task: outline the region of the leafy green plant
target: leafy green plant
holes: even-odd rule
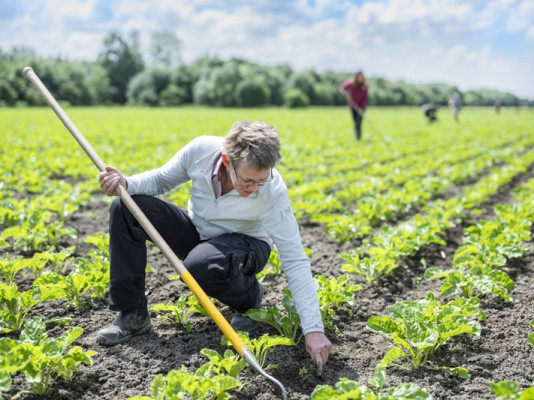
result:
[[[5,258],[0,260],[0,281],[8,285],[11,285],[15,283],[15,278],[19,272],[23,274],[30,270],[34,278],[34,279],[40,276],[47,265],[52,269],[59,270],[63,269],[63,263],[73,251],[75,247],[70,247],[68,248],[62,249],[58,252],[53,251],[39,252],[35,253],[31,258],[25,258],[21,256],[11,258],[7,253]]]
[[[35,202],[38,208],[53,212],[58,219],[63,223],[68,217],[78,210],[80,205],[86,204],[90,197],[90,192],[78,186],[73,187],[71,184],[63,181],[54,181],[53,193],[47,193],[47,196],[38,197]]]
[[[515,285],[514,281],[503,271],[495,268],[473,267],[467,269],[462,265],[457,265],[447,270],[443,270],[433,267],[426,269],[424,275],[427,280],[444,278],[440,290],[441,296],[449,296],[455,294],[461,294],[463,297],[468,298],[491,293],[497,295],[507,301],[512,301],[511,293]]]
[[[169,302],[166,304],[157,304],[151,307],[151,310],[158,312],[158,318],[162,318],[165,319],[171,323],[182,326],[188,333],[192,331],[191,323],[188,317],[190,313],[198,311],[201,306],[195,296],[182,294],[176,302],[176,303]]]
[[[476,265],[480,264],[493,267],[501,267],[505,265],[508,258],[514,258],[519,257],[526,253],[528,249],[520,245],[523,240],[530,240],[530,232],[532,207],[526,203],[522,205],[512,204],[507,206],[497,205],[494,207],[498,217],[490,221],[483,220],[466,228],[466,234],[463,239],[465,245],[460,248],[455,255],[454,264]]]
[[[407,369],[417,369],[427,364],[428,357],[433,354],[453,337],[465,333],[480,335],[480,325],[477,321],[468,319],[476,316],[485,322],[486,316],[479,306],[479,300],[475,298],[462,298],[443,304],[437,299],[433,293],[429,292],[424,299],[417,302],[413,301],[403,301],[395,304],[388,309],[391,316],[372,316],[367,323],[367,328],[392,340],[395,345],[386,354],[381,364],[385,366],[396,366]],[[470,373],[464,368],[440,367],[436,367],[447,370],[451,373],[458,373],[461,378],[468,378]],[[395,362],[398,358],[406,358],[410,363],[411,368],[406,367]]]
[[[240,337],[244,344],[251,352],[255,357],[261,367],[264,368],[268,354],[273,351],[275,346],[283,345],[290,346],[295,345],[291,339],[283,337],[272,336],[265,334],[256,339],[250,339],[248,332],[237,332],[238,336]],[[226,337],[227,336],[222,336],[221,343],[224,345],[231,345]],[[276,365],[269,365],[266,369],[272,369],[276,368]]]
[[[214,350],[208,349],[202,349],[201,353],[209,359],[209,362],[203,365],[194,373],[189,373],[186,367],[182,366],[179,370],[171,370],[165,378],[161,374],[156,376],[151,385],[152,393],[152,397],[142,396],[129,397],[128,400],[157,400],[180,399],[188,395],[193,399],[218,399],[223,400],[230,397],[228,391],[242,387],[237,377],[247,364],[246,361],[229,349],[225,351],[224,356]]]
[[[311,374],[307,367],[305,366],[304,366],[299,369],[299,376],[303,381],[307,381],[311,376]]]
[[[369,284],[374,284],[379,278],[391,275],[391,272],[398,267],[398,262],[392,257],[363,257],[359,254],[355,253],[346,253],[339,256],[347,262],[341,266],[341,271],[360,276]]]
[[[5,362],[0,362],[1,371],[5,379],[9,373],[9,380],[13,373],[22,371],[34,394],[41,395],[46,394],[58,379],[72,380],[76,373],[79,364],[84,363],[92,366],[92,357],[98,353],[91,350],[84,352],[80,346],[75,346],[66,351],[78,337],[84,332],[79,326],[67,331],[63,336],[56,338],[49,337],[46,331],[46,326],[40,317],[34,317],[25,322],[24,327],[20,334],[20,339],[18,340],[4,338],[0,339],[0,350],[2,354],[14,363],[7,366]]]
[[[0,202],[0,223],[4,224],[8,227],[13,226],[20,222],[20,220],[24,218],[25,209],[28,199],[23,199],[19,201],[12,199],[2,199]]]
[[[83,309],[85,306],[84,294],[90,291],[94,293],[94,297],[103,295],[109,284],[109,278],[108,274],[95,268],[86,272],[78,273],[74,272],[68,275],[61,275],[54,272],[45,273],[34,281],[34,287],[44,289],[56,295],[56,298],[65,298],[76,309]]]
[[[23,369],[29,361],[33,355],[31,345],[26,343],[21,343],[17,340],[5,337],[1,337],[0,340],[0,399],[2,399],[1,391],[5,392],[11,390],[12,380],[12,375],[13,375]],[[21,393],[19,393],[13,397],[16,398]]]
[[[507,381],[493,382],[489,383],[492,393],[496,396],[494,400],[529,400],[534,399],[534,386],[529,387],[522,391],[516,381],[508,380]]]
[[[450,224],[444,224],[442,214],[430,213],[425,216],[417,213],[411,220],[397,226],[386,226],[373,238],[374,246],[370,246],[368,242],[364,242],[364,247],[350,253],[343,254],[339,257],[348,262],[341,267],[342,271],[361,276],[368,284],[373,284],[381,278],[389,276],[398,266],[400,260],[412,255],[424,246],[430,243],[446,244],[438,234]]]
[[[104,232],[99,232],[94,234],[87,237],[84,241],[86,243],[93,244],[97,250],[91,249],[88,254],[90,257],[97,258],[101,258],[109,260],[109,234]]]
[[[311,400],[336,400],[341,399],[364,400],[431,400],[431,395],[418,385],[412,383],[399,385],[388,389],[386,394],[382,394],[383,385],[386,377],[385,367],[379,365],[375,370],[375,375],[368,380],[369,384],[375,389],[376,393],[365,385],[349,379],[345,377],[340,378],[334,388],[328,385],[320,385],[315,388],[311,395]]]
[[[58,299],[58,293],[50,290],[37,288],[31,289],[27,291],[19,292],[17,285],[7,285],[0,283],[0,333],[7,333],[21,329],[23,326],[29,311],[38,304],[44,301]]]
[[[243,385],[234,377],[218,373],[217,369],[211,361],[201,366],[195,373],[190,373],[183,364],[180,369],[171,370],[164,378],[160,373],[156,376],[151,385],[152,396],[138,396],[130,397],[126,400],[156,400],[179,399],[186,397],[196,400],[212,399],[223,400],[230,398],[228,391],[239,388]]]
[[[293,299],[289,290],[284,288],[282,303],[288,315],[282,315],[279,309],[275,306],[265,309],[254,309],[248,310],[245,314],[245,316],[249,317],[255,321],[267,323],[275,328],[281,336],[284,336],[292,340],[297,345],[303,335],[298,336],[300,321],[300,317],[296,309]]]
[[[343,303],[353,307],[354,301],[354,292],[362,289],[362,285],[357,285],[347,284],[349,277],[348,273],[343,275],[329,279],[321,275],[317,275],[314,277],[317,287],[317,292],[319,300],[319,305],[322,318],[325,329],[336,336],[339,330],[334,321],[337,313],[341,310],[347,310],[352,317],[352,309],[344,307]]]
[[[31,259],[26,259],[20,256],[12,258],[7,253],[5,258],[0,260],[0,281],[5,284],[9,286],[15,284],[15,279],[17,275],[22,272],[22,274],[36,264],[35,260]],[[38,263],[38,268],[44,268],[46,261],[42,261]]]
[[[493,206],[497,216],[494,220],[482,220],[466,228],[463,240],[465,244],[457,249],[453,261],[453,268],[446,270],[440,270],[436,268],[428,268],[425,272],[425,278],[430,279],[444,278],[440,291],[443,296],[460,293],[465,297],[477,296],[481,294],[493,293],[508,301],[512,301],[511,293],[514,288],[514,282],[501,268],[505,266],[508,259],[522,256],[528,249],[521,246],[522,241],[530,239],[530,232],[534,214],[532,210],[531,203],[534,196],[527,197],[524,191],[516,191],[516,196],[523,196],[523,200],[517,203]]]
[[[356,238],[366,237],[372,232],[372,228],[367,219],[360,219],[354,216],[341,215],[337,214],[316,214],[312,219],[314,222],[325,223],[325,231],[331,236],[341,243],[345,243]]]
[[[246,366],[247,362],[237,354],[235,354],[232,350],[228,349],[225,351],[223,355],[214,350],[208,349],[206,348],[201,350],[201,353],[207,357],[212,365],[213,371],[217,374],[225,374],[230,376],[236,378],[239,374]]]
[[[342,377],[335,385],[335,389],[328,385],[320,385],[315,388],[311,395],[312,400],[342,399],[369,400],[376,400],[377,398],[373,391],[364,385],[344,377]]]
[[[468,211],[475,213],[474,207],[487,199],[489,195],[496,192],[501,185],[507,182],[518,172],[524,170],[524,165],[506,165],[506,166],[481,179],[472,189],[466,190],[462,196],[446,200],[438,200],[424,207],[425,215],[417,214],[410,220],[396,227],[390,226],[382,227],[380,233],[373,238],[374,246],[370,246],[364,241],[365,248],[339,256],[348,262],[341,267],[342,271],[358,275],[364,278],[367,283],[372,284],[381,277],[390,275],[392,271],[398,267],[398,260],[414,254],[425,244],[432,243],[445,244],[439,234],[449,227],[454,226],[456,220],[470,215]],[[508,225],[517,226],[516,231],[508,237],[525,237],[523,220],[529,220],[528,207],[531,200],[524,200],[526,211],[501,213],[509,221]],[[499,246],[497,240],[497,248],[502,252],[500,256],[493,259],[502,262],[502,254],[518,254],[524,250],[515,245]],[[476,247],[471,247],[469,251],[475,254],[479,251]],[[532,156],[530,154],[524,162],[528,164]],[[509,161],[512,162],[516,159],[508,155]],[[529,194],[532,190],[526,190],[521,192]],[[348,218],[342,215],[338,218]]]
[[[17,225],[5,229],[0,235],[0,246],[7,247],[6,239],[10,238],[13,239],[13,247],[25,250],[43,250],[54,249],[57,245],[60,238],[64,236],[69,236],[76,239],[77,234],[76,230],[72,228],[64,227],[60,221],[56,221],[50,222],[50,214],[40,210],[35,210],[26,220]]]
[[[72,256],[75,251],[75,246],[70,246],[72,247],[58,249],[59,251],[50,250],[43,252],[35,254],[33,258],[37,260],[46,260],[46,266],[54,271],[59,273],[64,272],[67,268],[69,264],[72,259]],[[34,266],[31,268],[34,272],[34,277],[38,277],[41,275],[42,269],[38,269]]]

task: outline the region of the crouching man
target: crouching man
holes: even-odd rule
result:
[[[286,277],[300,317],[307,351],[315,359],[319,375],[328,358],[332,345],[325,335],[314,281],[311,273],[310,262],[305,253],[300,237],[298,224],[292,212],[286,185],[275,167],[281,157],[281,146],[279,134],[270,124],[259,122],[236,122],[225,137],[205,136],[197,137],[180,150],[161,167],[128,177],[123,176],[117,169],[108,165],[99,177],[100,188],[109,196],[116,196],[116,185],[123,186],[205,292],[235,310],[230,323],[235,330],[250,331],[258,323],[242,315],[249,309],[260,308],[264,289],[254,276],[266,266],[272,247],[277,247]],[[110,273],[109,310],[120,312],[114,323],[97,334],[97,342],[103,345],[114,345],[128,341],[131,337],[149,332],[151,328],[145,291],[145,269],[147,261],[146,240],[150,238],[118,197],[110,208]],[[193,182],[187,210],[155,197],[168,192],[189,181]]]

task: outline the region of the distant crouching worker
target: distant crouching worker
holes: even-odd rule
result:
[[[437,121],[437,117],[436,114],[439,107],[438,105],[431,103],[426,103],[422,105],[422,109],[424,113],[424,114],[428,119],[429,123],[431,123]]]

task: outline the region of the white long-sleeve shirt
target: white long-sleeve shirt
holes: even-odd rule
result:
[[[280,174],[273,168],[273,181],[261,187],[249,197],[240,196],[235,189],[224,195],[216,198],[212,182],[212,168],[222,154],[224,137],[200,136],[193,140],[179,151],[166,163],[161,167],[128,177],[128,193],[132,195],[137,194],[158,195],[166,193],[191,180],[192,184],[191,193],[188,203],[188,214],[200,235],[204,237],[214,237],[227,233],[239,233],[261,239],[270,238],[278,250],[283,269],[298,312],[300,317],[303,333],[316,332],[324,332],[315,283],[311,273],[310,262],[304,251],[300,236],[298,224],[292,211],[287,188]]]

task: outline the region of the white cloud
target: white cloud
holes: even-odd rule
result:
[[[384,25],[392,25],[416,23],[421,21],[428,22],[436,22],[450,20],[450,19],[461,20],[470,14],[473,8],[471,5],[452,0],[446,2],[435,0],[428,1],[418,0],[391,0],[383,2],[366,2],[361,7],[353,6],[349,12],[349,18],[358,22],[364,24],[376,21]]]
[[[534,1],[522,1],[517,8],[512,9],[506,22],[506,26],[509,30],[513,32],[520,31],[526,31],[527,36],[532,29],[534,22]]]

